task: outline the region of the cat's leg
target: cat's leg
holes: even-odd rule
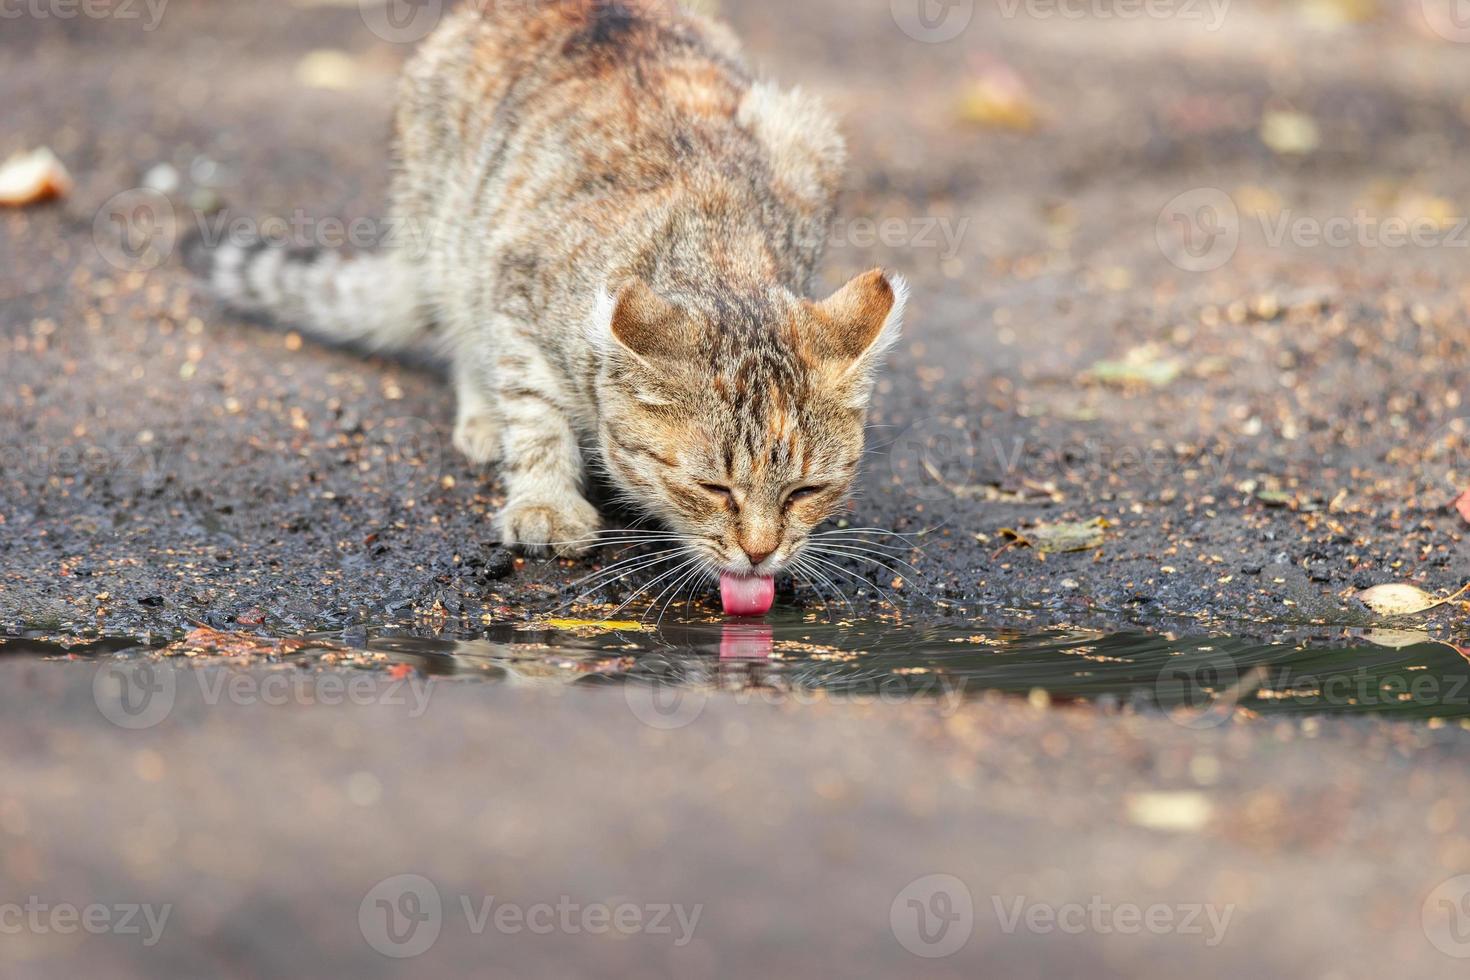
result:
[[[452,437],[453,446],[477,465],[493,462],[500,458],[503,442],[502,427],[496,395],[490,382],[468,352],[462,352],[455,357],[452,374],[457,404],[455,424]]]
[[[507,329],[497,330],[496,398],[502,430],[502,474],[507,493],[507,503],[497,518],[502,543],[540,552],[548,548],[569,556],[587,550],[600,525],[599,514],[582,496],[583,457],[571,419],[571,407],[563,379],[527,335],[511,324],[500,324]]]

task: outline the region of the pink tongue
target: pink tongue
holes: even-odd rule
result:
[[[724,612],[736,616],[761,616],[768,612],[773,603],[775,588],[773,576],[742,576],[724,572],[721,577],[721,590]]]

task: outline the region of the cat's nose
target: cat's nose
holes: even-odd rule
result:
[[[757,566],[774,552],[776,548],[763,548],[753,549],[747,546],[742,546],[742,549],[746,555],[752,566]]]

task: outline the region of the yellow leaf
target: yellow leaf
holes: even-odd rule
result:
[[[592,630],[604,632],[637,632],[643,629],[642,623],[634,621],[568,619],[567,619],[548,619],[538,625],[547,628],[561,630]]]
[[[1357,598],[1373,612],[1386,616],[1399,616],[1412,615],[1430,610],[1458,598],[1470,589],[1470,584],[1447,598],[1438,598],[1412,585],[1401,583],[1391,583],[1372,587],[1357,594]]]

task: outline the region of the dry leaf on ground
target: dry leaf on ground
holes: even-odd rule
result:
[[[1182,374],[1183,366],[1177,359],[1166,357],[1155,345],[1145,345],[1130,351],[1120,359],[1098,361],[1086,372],[1085,379],[1093,382],[1125,387],[1143,387],[1162,388],[1168,386]]]
[[[1455,600],[1470,590],[1470,584],[1450,596],[1442,598],[1436,597],[1415,586],[1404,583],[1391,583],[1375,586],[1358,593],[1356,597],[1373,612],[1386,616],[1405,616],[1424,612]]]
[[[1033,548],[1042,554],[1074,552],[1088,550],[1099,547],[1104,543],[1106,529],[1112,526],[1106,519],[1099,517],[1088,521],[1071,523],[1043,524],[1019,531],[1008,528],[1001,529],[999,533],[1019,546]]]
[[[1467,523],[1470,523],[1470,490],[1466,490],[1454,503],[1454,506],[1458,512]]]

